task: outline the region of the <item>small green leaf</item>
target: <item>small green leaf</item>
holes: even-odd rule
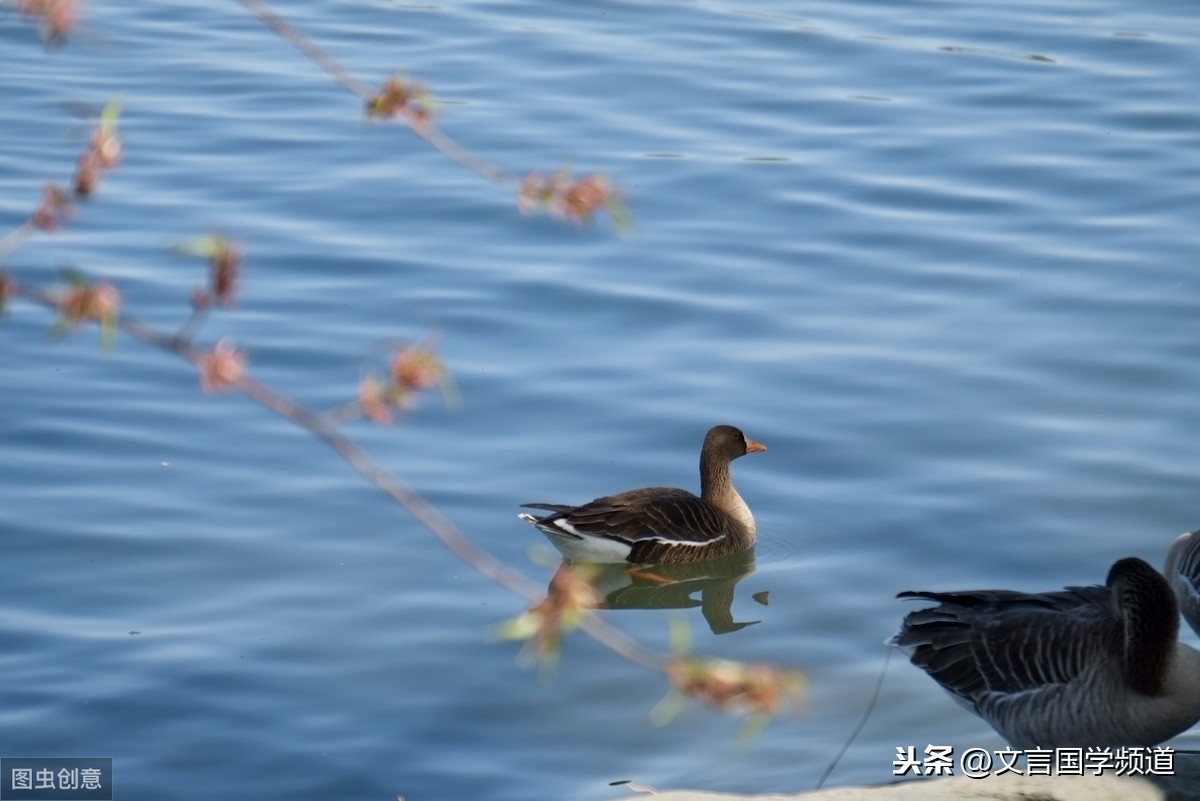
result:
[[[685,618],[678,616],[672,616],[669,622],[669,640],[673,651],[678,654],[684,654],[689,652],[691,642],[690,629]]]
[[[100,115],[100,125],[106,132],[110,132],[116,129],[118,120],[122,109],[122,103],[120,99],[114,99],[106,104]]]
[[[650,712],[650,718],[653,725],[660,726],[665,726],[677,717],[687,704],[687,697],[675,688],[671,688],[668,693]]]
[[[625,205],[618,200],[613,200],[608,203],[607,207],[614,232],[623,238],[631,234],[633,226],[632,222],[632,218]]]
[[[118,328],[116,315],[111,314],[107,314],[100,320],[100,334],[101,348],[107,354],[111,354],[115,349]]]
[[[740,751],[744,751],[755,741],[770,722],[771,716],[760,713],[751,713],[745,719],[735,736],[736,747]]]
[[[174,254],[185,256],[194,256],[212,259],[221,253],[227,246],[223,238],[213,235],[193,238],[175,244],[171,249]]]
[[[529,639],[539,631],[540,621],[533,613],[526,611],[497,625],[494,632],[497,639],[504,641],[524,641]]]

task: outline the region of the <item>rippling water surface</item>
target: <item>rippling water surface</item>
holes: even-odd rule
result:
[[[487,548],[541,582],[551,573],[527,554],[545,543],[514,515],[521,501],[570,502],[649,483],[694,487],[698,442],[713,422],[735,423],[770,449],[734,465],[737,484],[760,520],[756,558],[713,586],[687,585],[668,601],[684,610],[647,609],[639,587],[618,588],[608,619],[647,644],[666,645],[668,618],[682,614],[702,652],[803,666],[810,678],[807,708],[738,750],[736,721],[694,706],[664,729],[649,723],[663,681],[573,637],[552,679],[525,668],[490,632],[521,603],[463,565],[321,445],[238,396],[202,396],[192,369],[125,339],[105,357],[90,330],[50,343],[45,312],[14,302],[0,329],[0,755],[113,755],[121,797],[604,799],[626,794],[609,781],[750,792],[809,788],[860,716],[902,611],[896,590],[989,586],[1036,590],[1101,580],[1112,560],[1132,553],[1159,563],[1171,536],[1200,524],[1195,443],[1200,440],[1200,230],[1200,15],[1193,2],[590,2],[293,2],[278,9],[369,83],[398,69],[426,83],[440,99],[444,131],[509,170],[601,170],[624,189],[635,223],[629,236],[517,215],[510,191],[486,184],[397,127],[362,124],[360,103],[232,2],[108,3],[93,1],[68,47],[48,53],[12,9],[0,13],[0,231],[20,225],[48,180],[69,177],[85,130],[75,111],[121,97],[127,157],[61,235],[35,238],[5,260],[19,280],[49,281],[68,264],[112,278],[132,315],[169,328],[180,322],[203,265],[169,256],[173,242],[217,229],[241,239],[249,256],[238,307],[209,321],[205,342],[225,335],[248,348],[253,373],[319,409],[345,401],[381,341],[436,331],[464,398],[457,412],[428,401],[396,429],[353,427],[353,436]],[[998,737],[897,658],[874,715],[832,782],[886,781],[896,745],[998,746]]]

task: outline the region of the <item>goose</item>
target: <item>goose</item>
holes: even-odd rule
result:
[[[1200,720],[1200,652],[1178,641],[1180,599],[1193,630],[1200,630],[1196,588],[1200,573],[1200,531],[1177,538],[1167,555],[1167,578],[1141,559],[1132,556],[1113,563],[1104,586],[1067,587],[1059,592],[1032,593],[998,590],[946,592],[906,591],[896,597],[930,600],[940,605],[908,613],[891,641],[963,706],[982,718],[1014,748],[1154,746],[1182,732]]]
[[[724,556],[750,547],[755,542],[756,528],[752,512],[731,483],[730,463],[744,454],[766,451],[765,446],[747,438],[739,428],[720,424],[707,431],[700,454],[700,497],[681,489],[659,487],[643,488],[601,497],[580,506],[539,503],[521,504],[525,507],[551,512],[541,517],[522,512],[517,516],[542,531],[567,560],[598,563],[669,563],[692,562]]]
[[[1173,589],[1182,614],[1194,631],[1200,636],[1200,530],[1182,534],[1172,543],[1166,559],[1164,572]]]

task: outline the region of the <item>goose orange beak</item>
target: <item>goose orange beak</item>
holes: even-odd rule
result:
[[[767,450],[766,446],[757,442],[747,438],[746,443],[746,452],[749,453],[762,452]]]

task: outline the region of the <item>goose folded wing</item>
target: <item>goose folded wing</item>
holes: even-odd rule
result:
[[[893,642],[907,653],[912,663],[924,670],[959,701],[976,708],[995,693],[1008,697],[1067,684],[1081,676],[1097,660],[1097,652],[1114,652],[1120,647],[1121,625],[1110,609],[1106,587],[1072,587],[1060,592],[1033,594],[1005,591],[984,591],[947,593],[905,592],[898,597],[924,598],[941,605],[908,614]]]
[[[701,545],[725,536],[730,520],[721,511],[693,494],[683,490],[660,488],[650,488],[597,499],[574,509],[564,520],[577,532],[635,543],[640,540],[657,540]]]

